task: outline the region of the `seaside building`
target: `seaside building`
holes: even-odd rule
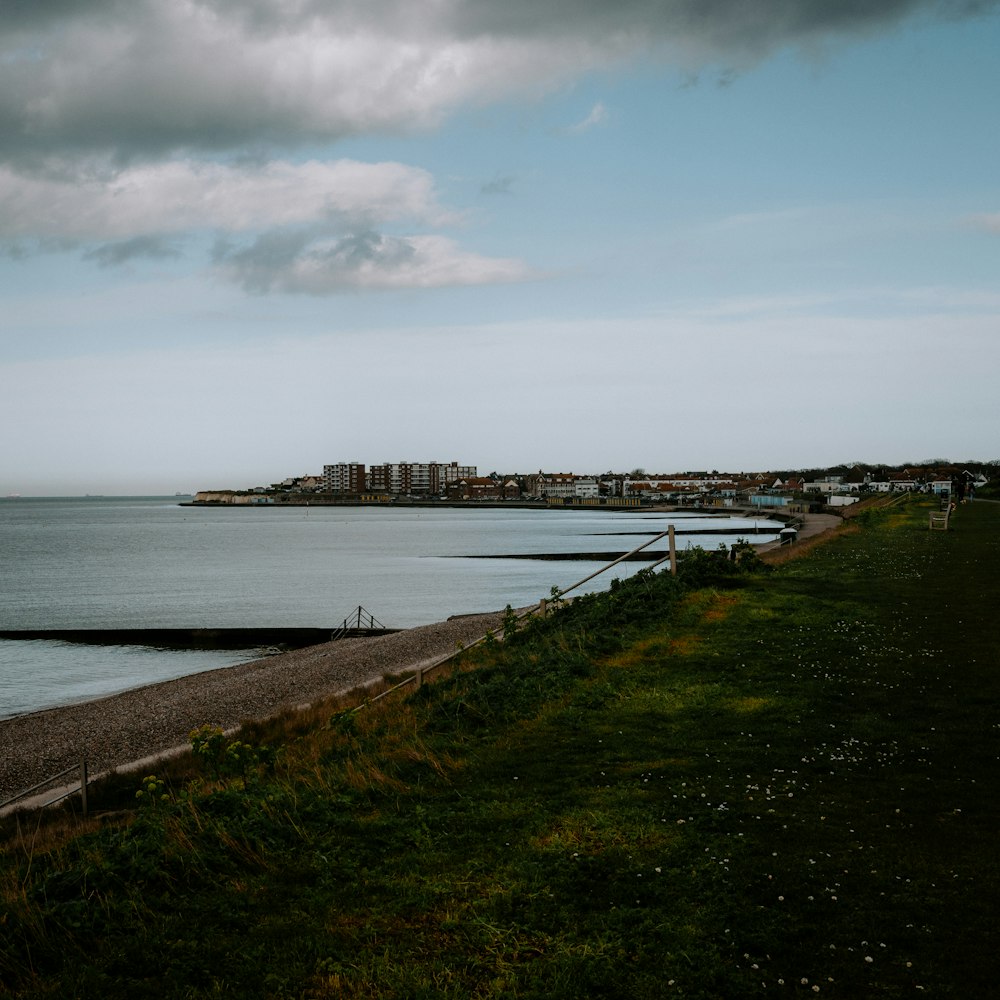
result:
[[[514,479],[503,480],[498,477],[464,477],[457,481],[448,483],[446,489],[446,494],[449,499],[473,500],[480,499],[518,499],[520,495],[520,488]]]
[[[364,463],[352,462],[343,462],[324,465],[322,477],[322,486],[325,491],[333,493],[346,493],[359,494],[364,492],[366,487],[366,472]]]
[[[564,499],[576,496],[576,482],[578,477],[571,473],[544,473],[540,472],[535,476],[527,477],[531,480],[529,491],[534,495],[546,498]]]
[[[437,495],[443,492],[450,483],[477,476],[477,467],[460,465],[456,462],[446,463],[430,462],[426,463],[404,462],[384,463],[369,467],[367,479],[367,489],[374,491],[384,491],[397,494]]]

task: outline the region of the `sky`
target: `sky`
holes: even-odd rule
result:
[[[284,0],[3,0],[0,12],[0,495],[148,494],[259,486],[344,461],[456,461],[489,473],[799,469],[854,462],[1000,459],[1000,0]]]

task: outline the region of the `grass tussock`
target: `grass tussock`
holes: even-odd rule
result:
[[[994,719],[1000,655],[996,576],[1000,515],[992,504],[963,506],[948,533],[928,533],[926,508],[916,505],[870,510],[794,560],[762,574],[707,553],[687,560],[679,578],[647,573],[482,644],[422,688],[313,706],[221,738],[206,729],[192,754],[142,779],[123,776],[102,793],[115,814],[68,837],[67,827],[8,829],[0,859],[0,993],[14,997],[311,998],[342,997],[670,997],[990,995],[999,970],[990,932],[1000,873],[996,857],[998,728]]]

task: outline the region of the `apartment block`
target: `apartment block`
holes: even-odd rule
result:
[[[349,493],[356,494],[364,492],[366,485],[366,472],[364,463],[350,462],[323,465],[322,486],[325,491],[333,493]]]
[[[369,490],[403,494],[417,494],[436,495],[444,491],[448,484],[464,478],[477,476],[477,470],[475,466],[460,465],[456,462],[446,463],[428,462],[430,463],[404,462],[386,463],[370,466],[367,479],[367,485]]]

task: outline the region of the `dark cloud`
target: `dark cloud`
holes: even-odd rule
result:
[[[218,240],[213,251],[213,259],[220,272],[249,292],[256,293],[265,293],[271,290],[280,278],[300,257],[316,236],[315,232],[304,230],[279,230],[261,234],[249,244],[239,245],[227,240]]]
[[[355,287],[363,282],[358,278],[365,269],[387,276],[412,263],[417,255],[414,245],[405,238],[387,236],[370,230],[342,236],[332,241],[317,240],[314,232],[284,232],[263,234],[247,247],[224,254],[216,262],[223,264],[229,278],[249,292],[264,293],[275,291],[323,294]],[[385,284],[376,280],[372,284]]]
[[[946,18],[964,18],[998,9],[997,0],[785,0],[618,0],[613,4],[598,0],[479,0],[468,0],[454,6],[454,25],[460,33],[484,32],[504,36],[575,36],[637,32],[659,40],[683,40],[733,52],[750,51],[763,52],[775,46],[801,43],[817,36],[833,34],[857,35],[879,30],[917,13]]]
[[[5,33],[27,30],[33,30],[53,24],[64,24],[69,20],[76,18],[92,19],[122,12],[129,6],[126,0],[47,0],[0,0],[0,19]]]
[[[359,133],[430,127],[459,105],[533,93],[641,54],[659,56],[682,71],[696,71],[702,66],[743,67],[782,47],[815,45],[884,30],[909,17],[962,18],[997,11],[1000,0],[587,0],[442,0],[433,4],[399,0],[141,0],[6,0],[0,9],[0,159],[25,164],[50,155],[103,154],[120,160],[188,152],[264,153],[282,144],[328,141]]]
[[[492,180],[482,185],[480,190],[482,194],[493,195],[503,195],[512,193],[512,186],[516,179],[515,175],[498,176]]]
[[[278,231],[262,234],[246,246],[220,242],[214,253],[217,274],[251,293],[262,294],[274,292],[323,296],[359,289],[421,288],[520,281],[530,276],[520,261],[483,257],[463,250],[449,239],[431,235],[397,236],[366,230],[331,237],[315,229],[294,231]]]
[[[103,244],[88,250],[83,255],[84,259],[93,260],[103,267],[117,266],[134,259],[159,259],[176,258],[181,255],[176,241],[157,236],[139,236],[132,238]]]

